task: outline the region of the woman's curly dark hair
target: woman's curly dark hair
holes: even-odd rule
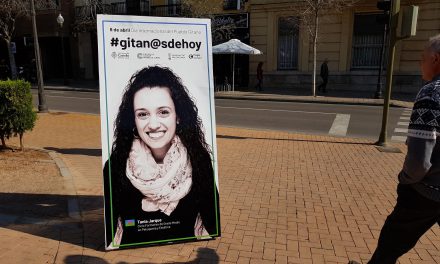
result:
[[[205,226],[209,233],[216,233],[215,220],[209,212],[212,208],[215,193],[214,188],[214,177],[209,145],[206,143],[201,120],[198,115],[198,110],[182,81],[168,68],[156,66],[144,68],[134,74],[130,80],[124,91],[118,114],[114,124],[114,141],[112,147],[111,162],[112,160],[111,169],[122,173],[116,173],[111,175],[125,175],[126,161],[129,155],[135,135],[133,133],[136,129],[134,108],[133,104],[134,100],[134,96],[136,92],[146,87],[164,87],[169,88],[179,122],[176,128],[176,133],[180,138],[187,151],[192,166],[193,176],[193,190],[196,194],[196,205],[198,208]],[[125,176],[120,179],[111,180],[117,185],[113,187],[113,207],[120,208],[121,195],[127,184],[131,184]]]

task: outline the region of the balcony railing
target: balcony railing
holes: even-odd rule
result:
[[[55,10],[59,8],[59,5],[57,5],[57,2],[53,0],[45,0],[43,1],[36,1],[35,4],[35,9],[38,10]]]
[[[94,6],[75,6],[75,16],[78,18],[82,18],[91,17],[95,14],[117,14],[122,15],[127,14],[127,5],[125,0],[120,2],[115,2],[107,4],[103,4]],[[150,15],[150,4],[149,0],[140,0],[140,7],[138,15]]]
[[[124,2],[115,2],[117,3],[113,3],[109,4],[109,13],[112,14],[127,14],[126,5],[126,3]]]
[[[47,11],[58,10],[60,6],[58,5],[56,1],[52,0],[43,0],[34,2],[36,12],[43,11]],[[28,10],[30,10],[30,3],[31,2],[27,1],[25,3],[25,8]]]
[[[155,16],[165,17],[167,16],[171,17],[180,16],[182,15],[182,8],[181,4],[174,4],[172,5],[163,5],[151,6],[151,11],[150,15]]]
[[[245,1],[246,0],[240,0],[240,6],[238,5],[238,1],[236,0],[224,0],[223,3],[223,10],[237,10],[244,9]]]

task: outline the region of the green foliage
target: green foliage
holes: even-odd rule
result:
[[[20,135],[20,138],[27,131],[33,129],[37,117],[35,112],[33,111],[32,96],[30,88],[31,88],[30,83],[22,80],[7,80],[5,81],[0,81],[0,137],[3,141],[13,135]]]

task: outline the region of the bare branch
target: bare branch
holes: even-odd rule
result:
[[[30,15],[29,9],[27,5],[28,1],[22,0],[0,0],[0,28],[1,38],[7,41],[11,40],[14,34],[15,28],[15,23],[16,19],[23,16]]]
[[[17,74],[15,61],[15,57],[10,46],[12,38],[14,37],[16,20],[21,17],[28,16],[31,14],[30,9],[30,4],[29,0],[0,0],[0,40],[6,41],[11,72],[11,76],[14,80],[17,76]],[[32,0],[41,7],[46,7],[50,0]]]
[[[318,36],[319,28],[319,23],[320,17],[332,12],[336,12],[341,13],[344,9],[349,8],[355,5],[356,3],[362,0],[304,0],[298,5],[292,5],[291,8],[297,11],[297,15],[301,22],[301,26],[306,29],[308,33],[311,37],[311,41],[313,49],[313,56],[312,93],[315,97],[316,93],[316,68]]]
[[[73,30],[77,32],[82,32],[92,30],[92,31],[96,30],[96,20],[98,14],[112,14],[112,9],[111,4],[104,0],[84,0],[84,4],[81,6],[77,6],[75,10],[75,20],[73,24]]]
[[[209,18],[212,22],[211,26],[212,38],[213,42],[215,43],[219,42],[223,40],[230,39],[233,35],[234,31],[236,27],[234,23],[215,23],[216,15],[212,14],[212,10],[206,6],[206,0],[181,0],[182,8],[182,16],[186,17],[201,18]]]

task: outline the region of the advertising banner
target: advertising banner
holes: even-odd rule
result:
[[[102,163],[104,182],[105,220],[105,241],[107,250],[113,249],[207,239],[220,236],[220,223],[214,95],[213,90],[211,30],[209,19],[176,18],[99,15],[97,21],[99,60],[100,98],[102,146]]]

